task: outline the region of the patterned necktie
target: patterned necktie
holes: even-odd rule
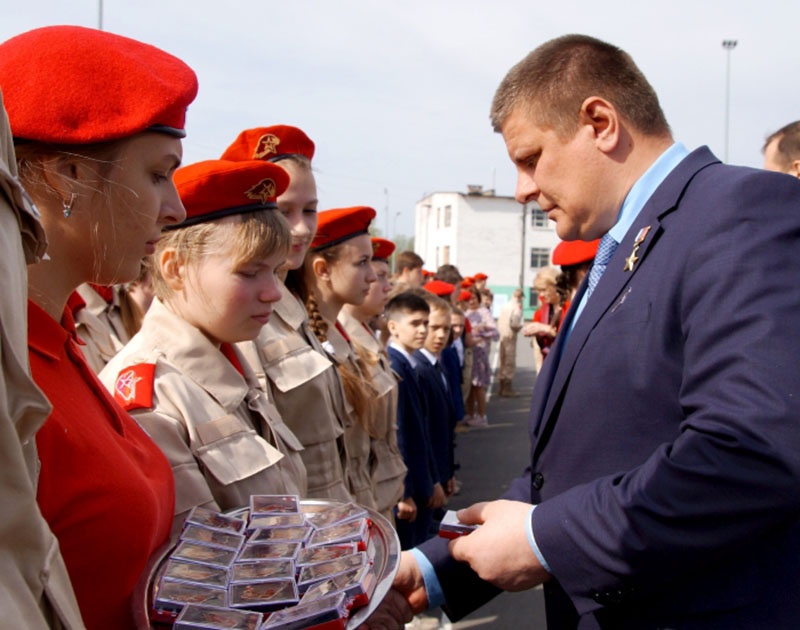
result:
[[[610,234],[606,233],[600,241],[596,255],[591,269],[589,275],[586,297],[589,298],[594,290],[600,278],[606,269],[608,263],[617,248],[618,244]]]

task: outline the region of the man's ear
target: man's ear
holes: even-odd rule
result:
[[[158,257],[157,263],[162,277],[169,288],[176,293],[180,292],[184,289],[186,282],[186,266],[183,260],[175,249],[170,247],[163,250]]]
[[[579,114],[579,125],[590,127],[592,132],[595,143],[599,150],[605,153],[612,153],[618,146],[621,132],[619,114],[612,104],[600,97],[590,96],[583,101]]]
[[[391,319],[387,319],[387,328],[391,336],[394,337],[396,332],[397,322]]]
[[[800,160],[794,160],[791,164],[787,172],[789,174],[797,178],[800,178]]]

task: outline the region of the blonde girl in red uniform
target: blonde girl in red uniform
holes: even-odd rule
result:
[[[58,539],[86,626],[104,630],[134,628],[132,594],[148,559],[169,537],[175,488],[169,464],[157,446],[107,392],[81,354],[67,301],[78,286],[89,281],[106,286],[135,279],[142,259],[154,251],[163,227],[182,221],[186,215],[171,177],[181,161],[186,109],[198,90],[196,76],[182,61],[154,47],[109,33],[69,25],[32,30],[0,44],[0,79],[17,148],[20,177],[41,212],[48,241],[48,259],[29,268],[29,352],[33,377],[54,407],[36,438],[41,466],[37,496],[42,513]]]

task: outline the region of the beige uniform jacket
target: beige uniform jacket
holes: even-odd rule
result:
[[[306,309],[282,284],[282,299],[274,305],[272,316],[255,341],[237,344],[264,388],[268,390],[283,419],[304,446],[301,455],[308,471],[308,497],[348,502],[352,499],[346,482],[347,452],[344,439],[344,428],[347,416],[341,392],[341,385],[336,368],[325,354],[315,335],[308,329]]]
[[[114,290],[114,301],[110,304],[88,284],[83,284],[76,290],[87,305],[75,314],[76,330],[80,339],[86,344],[81,347],[83,354],[91,368],[97,373],[114,357],[130,339],[122,322],[118,302],[118,292]]]
[[[407,469],[397,442],[398,377],[391,368],[387,354],[377,338],[349,313],[341,312],[339,319],[352,341],[360,346],[373,357],[371,372],[373,384],[376,390],[376,400],[370,425],[372,434],[371,443],[370,473],[372,478],[376,504],[376,509],[394,523],[393,509],[402,497]]]
[[[377,508],[374,485],[370,471],[371,447],[371,440],[370,435],[358,419],[354,410],[350,404],[345,401],[349,416],[345,429],[345,439],[347,447],[348,461],[346,476],[349,489],[355,501],[359,504],[373,509]],[[336,326],[330,325],[327,334],[327,341],[322,344],[324,349],[336,363],[341,364],[347,362],[353,370],[360,372],[360,368],[356,362],[356,353],[349,340],[342,335]]]
[[[0,275],[0,627],[25,629],[54,628],[84,628],[56,539],[43,518],[36,502],[36,481],[39,469],[34,436],[50,413],[50,405],[30,376],[27,341],[27,279],[26,262],[33,263],[42,258],[46,243],[37,212],[16,179],[17,170],[6,116],[0,100]]]
[[[115,392],[119,374],[124,379],[130,367],[139,364],[154,364],[152,402],[135,398],[147,408],[129,409],[130,413],[158,444],[172,465],[176,490],[176,523],[182,522],[186,512],[198,504],[226,511],[249,505],[250,494],[297,494],[305,497],[307,490],[306,472],[300,454],[303,446],[285,424],[242,357],[238,355],[245,376],[198,330],[173,313],[160,301],[155,299],[144,319],[141,330],[101,372],[100,378],[111,391]],[[119,400],[121,388],[114,394]]]

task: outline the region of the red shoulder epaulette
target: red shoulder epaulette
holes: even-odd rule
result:
[[[116,381],[114,391],[114,397],[126,411],[138,409],[150,409],[153,405],[154,376],[156,367],[154,363],[140,363],[124,369],[119,374]]]

